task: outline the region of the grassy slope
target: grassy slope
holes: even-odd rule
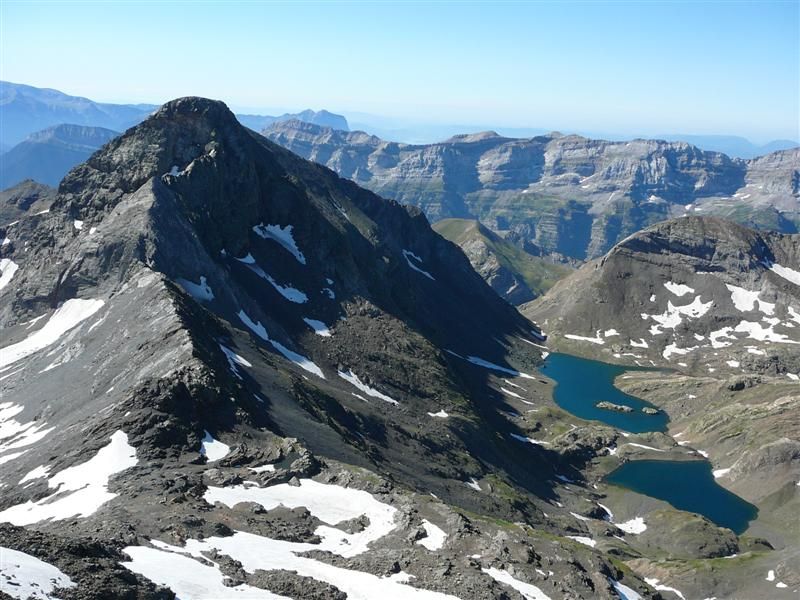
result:
[[[555,282],[569,274],[573,269],[564,265],[551,263],[544,259],[534,256],[505,240],[482,225],[477,221],[465,219],[444,219],[433,224],[434,230],[450,241],[460,246],[466,242],[480,237],[498,260],[501,265],[512,272],[525,282],[528,286],[537,296],[546,292]]]

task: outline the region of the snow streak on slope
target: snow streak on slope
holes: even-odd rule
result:
[[[53,314],[43,327],[22,341],[0,349],[0,368],[4,367],[30,355],[56,342],[65,333],[96,313],[104,304],[104,300],[94,299],[70,299],[63,303]]]
[[[508,571],[492,567],[488,569],[485,568],[481,570],[495,580],[512,588],[519,592],[525,600],[552,600],[540,589],[532,584],[526,583],[514,578]]]
[[[306,260],[303,254],[298,248],[293,236],[293,226],[289,225],[282,227],[278,225],[266,225],[262,224],[253,227],[253,231],[265,239],[271,239],[277,242],[293,255],[298,262],[305,265]]]
[[[28,554],[0,546],[0,591],[20,600],[56,600],[57,596],[51,595],[56,588],[70,588],[76,585],[70,578],[54,566]]]
[[[110,476],[137,465],[136,450],[129,445],[127,435],[121,431],[117,431],[111,437],[110,443],[98,451],[96,455],[86,462],[63,470],[49,479],[48,486],[55,489],[54,493],[34,503],[30,501],[10,507],[0,513],[0,522],[8,522],[18,525],[27,525],[45,520],[61,520],[73,517],[87,517],[93,514],[104,504],[118,495],[108,491]]]
[[[5,258],[0,260],[0,290],[6,287],[9,283],[18,269],[18,265],[10,259]]]
[[[370,396],[375,397],[395,405],[400,404],[396,400],[369,386],[362,382],[358,376],[350,370],[346,371],[338,371],[339,376],[347,381],[352,385]]]
[[[288,360],[305,370],[325,380],[324,374],[319,366],[309,359],[289,349],[274,339],[270,338],[264,326],[260,322],[255,322],[241,309],[238,314],[241,321],[254,333],[263,340],[269,343]]]

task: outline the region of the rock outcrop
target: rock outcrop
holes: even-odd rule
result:
[[[306,158],[328,166],[342,175],[386,197],[421,207],[432,221],[450,217],[477,219],[496,232],[509,232],[552,253],[580,259],[599,257],[628,235],[657,222],[684,215],[718,215],[748,225],[785,232],[796,232],[800,223],[797,183],[800,178],[800,148],[782,151],[753,160],[732,159],[721,153],[703,151],[687,143],[652,140],[612,142],[553,134],[526,139],[505,138],[493,132],[458,136],[437,144],[413,145],[385,141],[361,132],[341,132],[291,120],[265,129],[264,135]]]

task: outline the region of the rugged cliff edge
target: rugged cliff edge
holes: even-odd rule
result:
[[[800,224],[800,149],[782,151],[747,161],[730,158],[723,153],[703,151],[687,143],[652,140],[613,142],[553,134],[526,139],[505,138],[493,132],[457,136],[437,144],[413,145],[388,142],[361,132],[342,132],[292,120],[264,130],[266,136],[305,157],[325,165],[381,195],[421,207],[433,221],[452,217],[477,219],[497,232],[510,232],[548,252],[580,259],[599,257],[621,239],[656,222],[683,215],[716,215],[759,228],[796,233]]]

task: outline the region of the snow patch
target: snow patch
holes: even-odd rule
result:
[[[512,433],[508,434],[514,439],[521,442],[544,446],[545,445],[549,445],[549,443],[545,441],[537,440],[533,438],[528,437]]]
[[[210,301],[214,299],[214,293],[208,284],[205,276],[201,276],[199,285],[189,280],[181,278],[176,279],[176,283],[187,293],[197,300],[200,301]]]
[[[303,321],[318,335],[324,337],[331,337],[331,333],[327,325],[323,321],[307,318],[303,318]]]
[[[676,595],[682,600],[686,600],[685,596],[678,590],[672,587],[667,586],[659,584],[659,580],[655,578],[645,578],[645,582],[652,587],[657,591],[662,591],[671,592]]]
[[[45,325],[22,341],[0,349],[0,368],[7,366],[55,343],[62,335],[94,314],[104,305],[104,301],[96,299],[70,299],[63,303],[53,314]]]
[[[8,258],[0,259],[0,290],[4,289],[10,282],[19,267],[15,262]]]
[[[769,267],[770,270],[779,276],[796,285],[800,286],[800,271],[795,270],[788,267],[785,267],[778,264],[770,264]]]
[[[717,469],[712,472],[714,478],[720,478],[724,476],[731,471],[731,468],[720,468],[722,469]]]
[[[410,251],[404,249],[402,252],[405,259],[408,265],[411,269],[420,273],[435,282],[435,278],[428,272],[417,266],[411,259],[412,258],[417,262],[421,264],[423,263],[422,259],[417,255]]]
[[[593,548],[595,547],[597,543],[594,539],[584,536],[565,536],[568,538]]]
[[[84,222],[81,220],[75,220],[74,219],[73,224],[74,229],[79,231],[83,229]]]
[[[630,442],[626,442],[626,445],[637,447],[642,449],[649,450],[657,452],[666,452],[666,450],[660,449],[654,447],[636,443]]]
[[[694,289],[684,284],[677,284],[673,282],[664,282],[664,287],[673,294],[679,297],[681,297],[688,293],[694,293]]]
[[[743,288],[727,284],[726,287],[731,293],[731,299],[736,309],[743,312],[753,311],[757,302],[760,311],[767,315],[773,315],[775,304],[766,302],[758,298],[760,291],[749,291]]]
[[[627,586],[616,580],[610,579],[610,583],[619,596],[621,600],[642,600],[641,595],[631,588]]]
[[[347,381],[352,385],[363,392],[372,397],[378,398],[395,405],[399,405],[399,402],[362,382],[358,376],[350,370],[346,371],[338,371],[339,376]]]
[[[682,323],[684,316],[694,320],[706,314],[713,304],[713,299],[704,304],[698,294],[691,303],[687,305],[677,306],[673,305],[672,301],[668,301],[668,307],[664,313],[651,315],[644,313],[640,314],[644,320],[650,319],[656,322],[657,325],[652,326],[650,330],[651,334],[655,335],[663,333],[662,328],[670,329],[674,329]]]
[[[201,445],[200,454],[206,457],[208,462],[214,462],[223,458],[229,454],[230,450],[229,446],[217,440],[205,429],[203,438],[201,441]]]
[[[482,490],[480,486],[478,481],[474,478],[472,478],[468,481],[463,482],[466,486],[476,491],[481,492]]]
[[[252,367],[251,363],[228,347],[220,343],[219,346],[227,358],[231,371],[237,378],[242,379],[241,375],[237,367],[237,365],[248,367]]]
[[[255,473],[270,472],[275,472],[276,469],[274,465],[270,464],[265,464],[265,465],[254,467],[249,467],[249,471],[250,470]]]
[[[487,568],[482,568],[482,571],[498,582],[507,585],[520,593],[525,600],[552,600],[539,588],[532,584],[521,581],[515,578],[506,570],[498,569],[494,567]]]
[[[267,281],[279,293],[286,299],[294,303],[301,304],[308,302],[308,296],[300,290],[290,285],[281,285],[270,275],[263,270],[256,262],[249,252],[245,257],[235,259],[244,264],[257,275]]]
[[[55,427],[46,428],[46,424],[43,419],[22,423],[14,418],[24,410],[23,406],[13,404],[9,402],[0,403],[0,455],[0,465],[21,455],[25,451],[11,454],[5,454],[11,450],[16,450],[35,444],[55,429]]]
[[[259,322],[255,322],[241,309],[238,314],[241,321],[254,333],[263,340],[269,343],[281,354],[288,360],[303,369],[325,380],[324,374],[319,366],[309,359],[289,349],[279,342],[269,337],[267,332],[263,325]]]
[[[521,377],[527,379],[535,379],[534,377],[528,374],[504,367],[501,366],[486,360],[479,357],[469,355],[465,357],[458,354],[450,350],[445,350],[450,354],[467,361],[477,366],[505,373],[515,377]]]
[[[436,551],[442,548],[446,539],[447,535],[443,530],[434,524],[423,518],[422,524],[427,536],[415,542],[431,551]]]
[[[20,485],[26,482],[47,477],[47,474],[51,468],[50,464],[45,466],[39,466],[30,471],[20,479],[19,483]]]
[[[56,596],[51,595],[56,588],[70,588],[76,585],[68,576],[52,565],[26,553],[0,546],[0,591],[20,600],[57,600]]]
[[[279,244],[292,254],[298,262],[304,265],[306,264],[306,260],[303,254],[298,248],[293,236],[293,225],[287,225],[283,227],[277,225],[266,225],[262,224],[253,227],[253,231],[264,239],[271,239]]]
[[[774,325],[765,328],[761,323],[743,320],[735,327],[734,331],[740,333],[746,333],[749,337],[758,341],[765,341],[792,344],[798,344],[799,342],[791,340],[787,335],[775,332],[773,329]]]
[[[697,347],[679,348],[676,343],[668,344],[662,353],[662,355],[665,359],[669,359],[670,356],[674,354],[680,355],[684,355],[689,353],[698,348]]]
[[[27,525],[45,520],[61,520],[76,517],[87,517],[95,513],[102,505],[116,497],[116,493],[109,492],[108,487],[111,476],[137,465],[136,450],[128,444],[128,437],[123,431],[119,430],[111,436],[109,444],[98,450],[97,454],[86,462],[63,470],[48,480],[48,487],[56,489],[54,493],[36,502],[28,502],[12,506],[0,513],[0,522],[9,522],[16,525]]]
[[[428,416],[432,417],[441,418],[448,418],[449,414],[442,409],[435,413],[427,412]]]
[[[604,345],[605,341],[602,339],[600,330],[598,330],[595,337],[591,337],[583,336],[572,334],[568,334],[564,335],[565,338],[578,341],[584,341],[600,345]]]
[[[644,521],[643,517],[636,517],[625,522],[616,524],[616,527],[625,532],[631,534],[639,534],[643,532],[647,529],[646,523]]]

